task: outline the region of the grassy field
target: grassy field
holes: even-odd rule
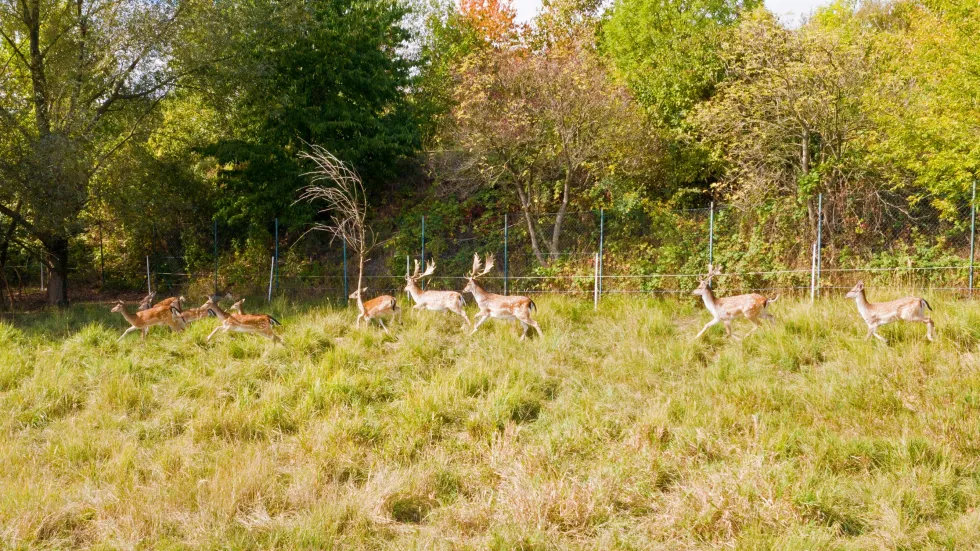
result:
[[[202,321],[180,335],[155,327],[144,345],[135,334],[116,344],[125,322],[102,306],[33,315],[0,326],[0,548],[205,549],[976,549],[980,547],[980,310],[972,303],[931,298],[940,341],[928,344],[921,324],[883,328],[890,345],[862,341],[866,329],[852,302],[832,298],[816,305],[784,299],[770,307],[778,323],[743,342],[727,341],[718,325],[699,343],[690,339],[710,317],[694,300],[606,300],[596,314],[589,302],[563,298],[537,299],[545,338],[520,342],[514,325],[488,321],[474,337],[465,338],[449,315],[409,313],[389,337],[376,328],[353,330],[354,310],[277,303],[286,347],[250,335],[221,335],[206,345],[214,320]]]

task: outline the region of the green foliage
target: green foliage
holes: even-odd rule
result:
[[[616,0],[603,27],[603,48],[614,61],[621,75],[655,119],[671,126],[678,126],[696,104],[710,97],[715,85],[722,76],[723,65],[720,53],[726,30],[737,23],[742,11],[752,9],[761,4],[758,0]]]

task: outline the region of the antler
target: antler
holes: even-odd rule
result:
[[[481,276],[487,273],[494,267],[495,263],[495,259],[493,254],[489,254],[485,256],[485,263],[484,270],[475,277]]]
[[[430,261],[426,263],[426,270],[419,276],[420,278],[425,277],[430,275],[434,272],[435,268],[436,267],[435,262],[430,260]]]
[[[472,278],[476,277],[477,273],[480,269],[481,263],[478,253],[474,253],[472,269],[468,277]]]
[[[718,276],[722,273],[719,267],[715,267],[710,264],[708,266],[708,272],[706,276],[698,279],[702,282],[710,281],[712,277]]]

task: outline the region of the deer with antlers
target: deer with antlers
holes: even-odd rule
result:
[[[935,326],[931,318],[926,315],[926,309],[933,310],[925,299],[918,297],[907,297],[883,303],[870,303],[865,296],[864,282],[859,280],[855,286],[844,296],[855,299],[859,313],[868,326],[868,330],[865,340],[870,340],[872,336],[876,337],[887,344],[886,339],[877,333],[877,327],[898,321],[920,322],[926,324],[927,328],[926,336],[929,341],[934,341]]]
[[[544,336],[537,322],[531,318],[531,311],[536,309],[536,305],[530,298],[523,296],[506,296],[487,292],[477,283],[477,279],[490,271],[494,266],[495,260],[492,254],[486,256],[485,265],[482,271],[479,255],[475,253],[472,270],[468,276],[464,292],[471,293],[480,309],[474,319],[478,320],[472,330],[471,335],[488,319],[516,320],[520,322],[523,328],[521,340],[526,338],[529,327],[533,327],[537,332],[540,338]]]
[[[390,333],[384,322],[385,316],[397,319],[400,314],[401,310],[396,303],[396,299],[389,295],[381,295],[366,302],[363,301],[363,293],[367,291],[367,287],[362,288],[354,291],[349,297],[351,299],[356,299],[359,311],[355,325],[358,329],[361,319],[366,320],[369,327],[372,319],[376,319],[386,333]]]
[[[212,331],[207,338],[207,342],[219,331],[249,333],[257,333],[272,339],[274,343],[281,343],[284,341],[273,331],[272,326],[281,326],[280,322],[270,315],[262,314],[253,315],[243,314],[231,314],[221,309],[212,296],[205,304],[209,312],[217,317],[221,324]]]
[[[711,278],[722,274],[720,268],[716,268],[709,265],[709,271],[706,277],[700,278],[698,287],[692,294],[701,296],[706,307],[713,317],[694,338],[695,340],[699,338],[712,326],[722,321],[725,327],[726,335],[741,340],[731,332],[731,322],[739,316],[743,316],[755,326],[742,338],[748,337],[761,326],[759,318],[773,320],[773,316],[766,311],[767,306],[778,299],[778,295],[771,299],[763,295],[753,293],[721,298],[716,298],[710,287]]]
[[[417,283],[433,273],[436,265],[433,261],[429,261],[424,272],[420,273],[420,266],[418,260],[415,260],[415,268],[414,273],[410,275],[406,274],[406,284],[405,291],[411,296],[415,303],[413,310],[449,311],[461,316],[465,322],[462,328],[471,327],[471,323],[463,308],[466,305],[461,293],[454,291],[422,290]]]
[[[172,304],[154,306],[142,311],[137,311],[135,315],[128,312],[125,308],[124,302],[120,300],[111,310],[114,313],[119,313],[132,325],[120,337],[117,342],[121,341],[128,333],[138,330],[141,330],[141,340],[145,340],[146,335],[150,327],[157,325],[168,325],[173,331],[179,332],[184,328],[177,322],[176,317],[179,316],[179,311],[176,311]]]

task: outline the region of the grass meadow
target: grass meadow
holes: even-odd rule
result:
[[[972,302],[931,298],[940,340],[928,344],[923,324],[884,327],[890,345],[864,341],[865,328],[852,301],[829,298],[816,304],[784,298],[770,307],[778,323],[742,342],[725,339],[720,324],[698,343],[690,340],[710,317],[694,299],[608,298],[595,313],[589,300],[543,297],[537,300],[544,338],[518,342],[519,329],[495,320],[467,338],[449,315],[408,312],[388,337],[376,327],[354,330],[355,309],[281,302],[274,305],[286,347],[252,335],[218,334],[210,345],[204,341],[216,321],[202,320],[180,335],[154,327],[144,345],[135,334],[116,344],[126,322],[100,305],[23,316],[0,324],[0,546],[11,549],[774,549],[979,549],[980,538],[980,308]],[[737,334],[751,326],[739,320]]]

